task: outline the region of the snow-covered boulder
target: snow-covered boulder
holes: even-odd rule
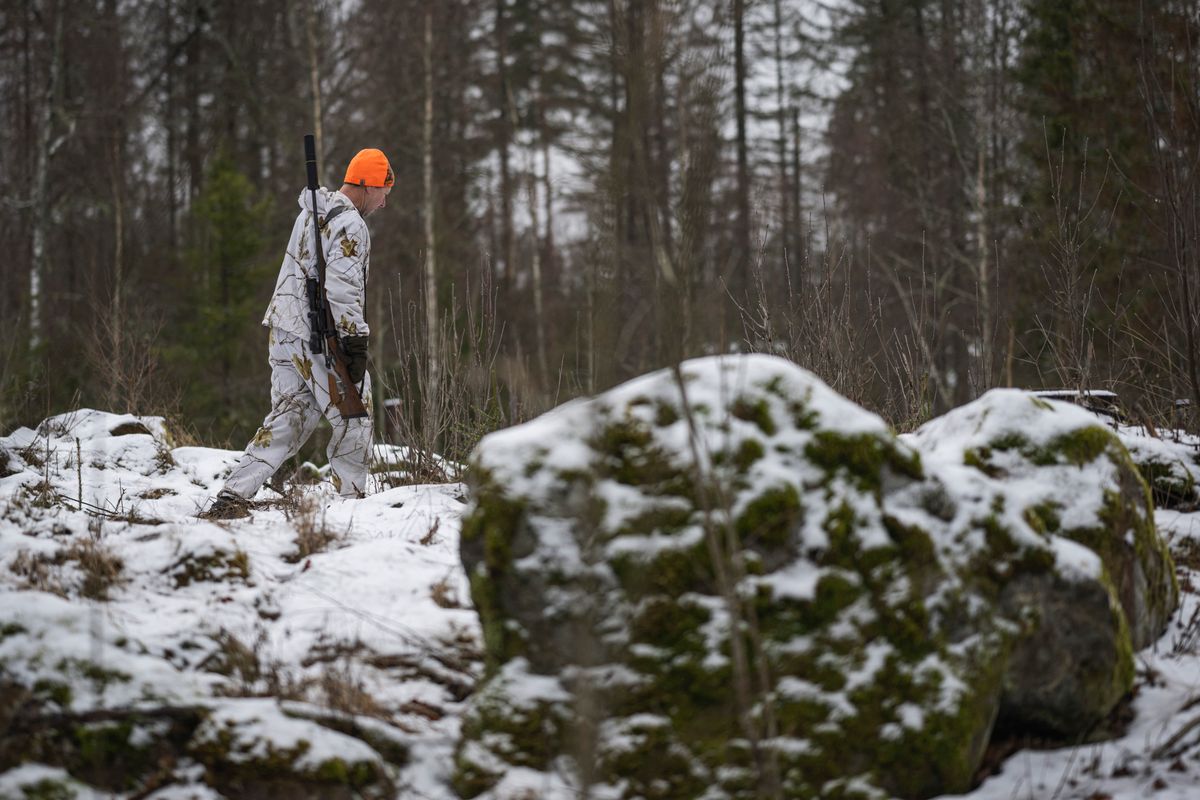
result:
[[[1148,431],[1130,428],[1122,432],[1121,439],[1134,463],[1149,486],[1156,507],[1191,511],[1200,508],[1200,486],[1197,479],[1200,474],[1200,466],[1197,462],[1197,450],[1195,445],[1167,440],[1150,435]]]
[[[1130,627],[1147,637],[1161,627],[1175,599],[1168,557],[1149,522],[1146,490],[1115,438],[1083,433],[1078,451],[1057,434],[1089,428],[1059,406],[1016,394],[995,395],[902,441],[881,421],[789,362],[768,356],[698,359],[630,382],[594,399],[571,402],[524,426],[493,434],[481,442],[468,469],[473,501],[462,530],[461,553],[484,629],[490,676],[464,720],[454,785],[463,797],[574,796],[586,784],[594,797],[755,797],[777,785],[786,797],[921,797],[968,788],[1003,703],[1015,704],[1017,721],[1037,687],[1018,675],[1037,660],[1034,648],[1068,625],[1100,631],[1090,638],[1075,632],[1077,674],[1061,675],[1049,697],[1068,718],[1040,720],[1050,731],[1080,733],[1111,708],[1132,680]],[[1011,415],[1037,451],[999,447],[977,423],[997,424]]]
[[[1118,436],[1091,413],[1068,403],[1049,402],[1016,390],[996,390],[925,425],[907,440],[921,451],[928,467],[953,487],[970,519],[957,525],[984,534],[993,554],[1019,553],[1020,568],[967,570],[1006,617],[1023,625],[1006,672],[1001,714],[1007,724],[1067,736],[1085,731],[1127,691],[1133,679],[1132,651],[1148,646],[1161,634],[1179,599],[1169,550],[1155,529],[1153,507],[1147,487]]]

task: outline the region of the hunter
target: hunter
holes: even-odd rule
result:
[[[369,265],[370,235],[364,219],[385,206],[395,179],[387,158],[379,149],[363,149],[352,158],[339,191],[305,189],[299,196],[300,211],[294,225],[272,298],[262,323],[268,330],[272,408],[203,518],[221,519],[248,516],[250,499],[287,459],[294,455],[314,431],[322,414],[334,429],[327,450],[332,484],[341,497],[364,497],[372,448],[372,421],[369,416],[344,418],[330,397],[330,381],[325,359],[311,352],[310,305],[306,293],[306,279],[317,277],[313,213],[318,215],[326,267],[324,292],[349,373],[367,410],[371,409],[370,378],[366,370],[370,330],[364,316],[364,301]]]

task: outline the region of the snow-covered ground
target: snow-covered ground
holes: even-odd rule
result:
[[[9,463],[0,460],[0,556],[0,650],[0,679],[8,672],[25,685],[58,685],[62,710],[73,714],[128,705],[206,705],[258,727],[250,734],[281,748],[300,737],[313,744],[305,758],[321,761],[323,749],[344,757],[370,757],[369,745],[303,719],[329,713],[359,715],[410,752],[408,765],[395,779],[403,797],[445,797],[439,781],[447,774],[461,708],[481,670],[480,635],[458,555],[458,529],[464,490],[460,484],[397,486],[356,501],[339,500],[326,484],[294,487],[290,498],[265,488],[250,519],[208,523],[193,516],[212,498],[239,453],[199,447],[173,447],[160,420],[83,411],[50,419],[36,431],[21,428],[0,441]],[[29,766],[0,775],[0,797],[23,797],[17,786],[46,770]],[[380,447],[377,457],[396,458],[403,454]],[[185,797],[191,794],[161,793],[154,797]]]
[[[160,420],[85,411],[53,417],[36,430],[20,429],[0,439],[0,690],[6,679],[37,689],[66,715],[78,718],[101,709],[199,706],[212,710],[197,738],[233,729],[247,750],[287,750],[301,740],[310,743],[302,758],[311,767],[330,757],[383,764],[402,798],[451,798],[448,780],[461,713],[483,668],[479,625],[457,553],[465,490],[460,484],[403,485],[403,450],[381,447],[378,491],[362,501],[341,501],[324,483],[288,486],[285,494],[264,488],[249,519],[210,523],[194,517],[219,487],[239,453],[176,444]],[[1075,798],[1082,800],[1200,797],[1200,601],[1193,568],[1200,565],[1200,514],[1160,510],[1156,519],[1178,560],[1182,607],[1160,642],[1139,654],[1137,685],[1123,733],[1109,741],[1047,751],[1018,749],[968,799]],[[0,798],[24,798],[26,788],[51,779],[73,788],[79,798],[135,796],[98,791],[70,781],[62,770],[31,762],[0,775]],[[158,799],[221,796],[203,784],[203,770],[181,763],[174,768],[174,782],[146,796]],[[359,736],[338,732],[329,719],[354,720]],[[380,757],[390,744],[407,753],[405,758]]]

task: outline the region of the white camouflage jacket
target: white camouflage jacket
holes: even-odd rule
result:
[[[318,217],[322,224],[322,237],[327,269],[325,285],[331,312],[339,335],[368,336],[369,329],[364,316],[365,291],[369,267],[370,236],[366,223],[346,196],[322,187],[317,190]],[[310,336],[305,278],[317,276],[316,258],[313,248],[312,192],[305,188],[298,199],[302,212],[296,218],[272,298],[262,323],[266,327],[288,332],[305,340]],[[324,224],[325,214],[336,205],[346,206],[329,225]]]

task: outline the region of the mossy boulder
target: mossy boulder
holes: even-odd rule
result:
[[[568,721],[566,713],[571,696],[554,677],[530,674],[527,660],[518,657],[506,662],[476,696],[463,721],[464,740],[468,743],[457,752],[455,762],[454,787],[463,796],[472,797],[500,781],[505,771],[513,767],[549,771],[563,743]]]
[[[0,773],[0,796],[8,800],[76,800],[103,796],[91,788],[74,779],[64,770],[42,764],[31,763]]]
[[[1161,439],[1148,435],[1129,433],[1121,437],[1133,462],[1149,487],[1155,506],[1159,508],[1193,511],[1200,507],[1200,488],[1197,484],[1197,478],[1200,474],[1195,447],[1187,444]]]
[[[1006,724],[1061,736],[1085,734],[1129,689],[1133,678],[1133,651],[1148,646],[1161,635],[1178,601],[1174,567],[1167,547],[1154,526],[1154,509],[1148,487],[1119,437],[1092,414],[1070,404],[1049,402],[1015,390],[996,390],[925,425],[908,439],[924,454],[927,464],[956,486],[963,508],[990,541],[991,560],[977,562],[964,573],[983,595],[995,598],[1004,614],[1021,626],[1006,674],[1001,716]]]
[[[225,797],[263,798],[286,797],[302,800],[390,800],[396,796],[394,762],[390,763],[365,740],[387,744],[383,737],[364,730],[351,719],[314,721],[284,711],[273,700],[231,699],[212,706],[175,706],[95,711],[82,715],[59,715],[34,694],[25,693],[20,712],[0,735],[0,772],[27,764],[53,765],[65,776],[109,793],[147,795],[154,787],[198,780]],[[204,773],[185,775],[175,771],[179,764],[197,764]],[[407,754],[393,743],[388,749],[393,757]]]
[[[1172,565],[1155,529],[1147,489],[1119,441],[1086,413],[1012,392],[992,393],[902,439],[877,417],[839,396],[813,376],[780,358],[704,358],[633,381],[596,398],[569,403],[534,422],[487,437],[473,455],[468,474],[473,500],[464,521],[460,550],[484,628],[490,673],[463,725],[454,785],[462,797],[504,798],[519,792],[518,774],[553,775],[567,797],[585,785],[608,797],[753,798],[780,791],[791,798],[922,797],[968,790],[997,720],[1066,738],[1082,736],[1132,685],[1132,651],[1159,634],[1176,601]]]
[[[314,800],[390,800],[396,796],[391,769],[380,755],[362,740],[337,732],[311,721],[286,715],[272,700],[240,700],[228,702],[211,710],[196,730],[187,746],[187,754],[205,769],[204,782],[227,797],[277,797],[310,798]]]

